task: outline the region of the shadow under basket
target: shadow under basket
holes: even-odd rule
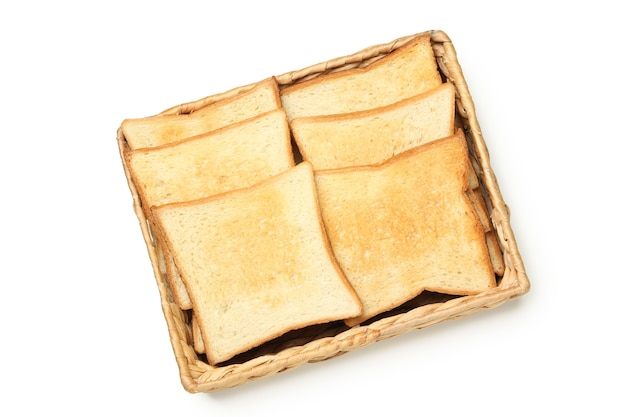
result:
[[[326,360],[381,340],[448,320],[461,318],[485,309],[493,308],[528,292],[530,285],[510,224],[510,213],[502,197],[489,160],[489,154],[476,117],[474,104],[463,76],[453,44],[445,32],[434,30],[397,39],[389,43],[370,47],[351,55],[335,59],[275,77],[280,88],[328,73],[366,66],[413,39],[426,33],[430,34],[432,46],[443,80],[454,85],[456,92],[456,117],[458,126],[464,130],[471,158],[487,208],[491,225],[504,261],[503,273],[498,275],[496,287],[477,295],[455,296],[426,292],[393,310],[375,317],[351,329],[342,322],[334,322],[293,331],[217,366],[209,365],[204,357],[194,351],[190,312],[182,310],[174,301],[167,282],[166,272],[134,183],[129,173],[123,153],[128,145],[122,131],[118,129],[117,140],[128,183],[133,197],[133,207],[138,218],[153,268],[172,345],[184,389],[192,393],[213,391],[236,386],[306,364]],[[207,104],[206,99],[171,107],[160,114],[173,114],[188,113]],[[211,100],[233,96],[250,87],[244,86],[218,95],[211,96]]]

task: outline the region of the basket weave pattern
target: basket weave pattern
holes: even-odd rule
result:
[[[325,326],[314,326],[288,335],[254,350],[251,355],[221,366],[210,366],[193,349],[189,313],[180,309],[173,299],[167,283],[166,272],[156,249],[150,226],[125,162],[124,168],[133,200],[133,208],[138,218],[146,244],[161,298],[161,304],[168,328],[183,387],[190,392],[208,392],[235,386],[278,373],[304,364],[326,360],[377,341],[445,321],[464,317],[482,310],[496,307],[527,292],[530,287],[510,224],[508,208],[503,200],[494,174],[491,168],[488,151],[475,114],[475,109],[452,43],[443,31],[429,31],[433,48],[443,79],[455,85],[457,115],[464,130],[493,226],[507,267],[496,288],[473,296],[440,298],[424,296],[418,303],[394,314],[351,328],[335,323]],[[335,59],[275,77],[280,88],[329,73],[366,66],[396,49],[421,33],[398,39],[389,43],[370,47],[352,55]],[[233,96],[252,87],[243,86],[218,95],[170,108],[160,114],[187,114],[217,100]],[[120,129],[117,136],[118,144],[123,161],[123,150],[128,146]]]

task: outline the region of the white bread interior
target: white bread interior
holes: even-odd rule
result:
[[[174,258],[191,297],[195,316],[202,335],[208,361],[212,364],[220,363],[291,330],[311,325],[358,316],[361,312],[361,302],[338,265],[330,248],[320,216],[312,168],[308,162],[304,162],[287,171],[248,188],[237,190],[194,202],[171,204],[153,208],[153,214],[161,237],[167,244]]]
[[[495,280],[483,228],[467,194],[469,189],[467,144],[460,130],[455,136],[437,140],[410,150],[379,165],[317,171],[315,176],[322,215],[333,251],[341,267],[362,301],[364,308],[362,316],[346,320],[347,325],[356,325],[380,313],[390,310],[415,297],[425,290],[460,295],[475,294],[493,287]]]

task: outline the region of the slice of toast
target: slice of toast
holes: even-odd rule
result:
[[[282,104],[290,120],[301,117],[352,112],[383,106],[420,94],[438,86],[442,81],[431,44],[429,33],[416,38],[385,56],[363,68],[355,68],[326,74],[285,87],[280,93]]]
[[[493,268],[496,275],[501,276],[505,273],[505,264],[501,248],[498,242],[498,237],[493,229],[489,216],[489,212],[481,189],[479,180],[472,162],[468,170],[469,178],[469,189],[467,194],[476,212],[484,231],[488,247]],[[471,161],[474,161],[471,157]]]
[[[210,97],[204,100],[209,104],[189,114],[167,115],[160,115],[142,118],[124,120],[121,126],[122,132],[130,148],[137,149],[157,146],[178,141],[183,139],[213,131],[234,123],[242,121],[279,108],[281,107],[277,84],[275,78],[271,77],[258,83],[248,90],[227,98],[217,99],[212,102]]]
[[[190,201],[238,188],[243,188],[291,168],[294,164],[289,127],[283,110],[279,109],[223,128],[207,134],[193,137],[185,140],[152,148],[144,148],[126,152],[129,170],[134,179],[139,194],[146,207],[156,206],[174,202]]]
[[[196,353],[202,354],[206,353],[206,349],[199,325],[197,319],[194,314],[192,314],[191,323],[192,336],[192,340]]]
[[[320,216],[312,167],[307,161],[252,187],[233,191],[198,201],[154,207],[153,212],[158,234],[168,245],[191,297],[195,316],[202,335],[208,361],[212,364],[220,363],[291,330],[311,325],[359,316],[362,307],[357,295],[338,266],[330,248]]]
[[[499,246],[496,234],[491,226],[487,208],[480,188],[476,188],[468,190],[467,194],[478,217],[483,228],[485,235],[493,268],[496,275],[501,276],[503,275],[505,267],[502,252]],[[471,168],[470,172],[474,172]]]
[[[174,300],[181,309],[186,310],[191,310],[193,306],[187,290],[172,256],[166,246],[163,250],[165,258],[166,268],[166,278],[169,284]]]
[[[190,310],[192,307],[191,301],[183,282],[180,277],[169,252],[162,241],[161,243],[158,239],[155,242],[155,247],[159,263],[159,270],[169,285],[170,290],[175,303],[183,310]]]
[[[294,118],[290,123],[294,139],[304,159],[310,161],[316,170],[340,168],[350,166],[375,165],[411,148],[433,140],[450,136],[454,133],[455,107],[455,90],[452,84],[445,83],[427,92],[389,105],[356,112],[318,116]]]
[[[364,308],[362,316],[346,320],[346,324],[352,326],[393,308],[415,297],[425,290],[458,295],[475,294],[495,286],[495,278],[490,259],[483,228],[466,193],[469,189],[468,178],[469,163],[466,143],[461,130],[456,135],[431,142],[403,153],[379,165],[346,168],[316,172],[316,181],[322,215],[333,250],[341,267],[362,301]]]
[[[505,272],[506,267],[503,254],[495,230],[490,230],[485,232],[486,239],[488,247],[493,268],[496,275],[502,277]]]

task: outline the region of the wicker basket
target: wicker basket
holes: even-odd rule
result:
[[[181,310],[174,301],[168,287],[163,264],[159,258],[141,202],[122,156],[125,172],[133,198],[134,206],[146,244],[161,298],[162,305],[183,387],[190,392],[208,392],[236,386],[308,363],[326,360],[377,341],[448,320],[460,318],[488,308],[492,308],[526,293],[530,287],[509,221],[509,211],[502,197],[494,174],[490,166],[489,155],[474,110],[474,105],[457,59],[454,47],[447,35],[441,31],[429,31],[434,52],[443,78],[455,86],[457,99],[457,119],[465,131],[470,151],[505,263],[505,271],[495,288],[477,295],[456,297],[426,292],[403,306],[354,328],[348,328],[342,322],[319,325],[291,332],[219,366],[211,366],[193,350],[190,312]],[[421,33],[398,39],[389,43],[370,47],[352,55],[335,59],[275,77],[281,88],[322,74],[365,66],[389,53]],[[224,93],[170,108],[160,114],[183,114],[191,112],[216,100],[232,96],[251,87],[243,86]],[[128,146],[120,128],[117,137],[120,154]]]

